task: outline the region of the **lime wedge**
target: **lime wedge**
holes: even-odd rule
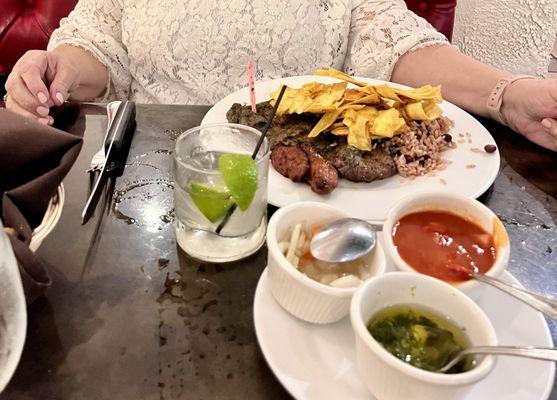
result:
[[[190,196],[197,207],[200,211],[209,221],[213,223],[223,218],[234,202],[231,197],[230,193],[228,191],[224,191],[220,188],[197,182],[191,182],[189,189]]]
[[[255,161],[249,155],[239,154],[224,154],[219,157],[218,164],[225,183],[231,195],[241,210],[245,211],[250,205],[257,189],[258,179],[258,175]]]

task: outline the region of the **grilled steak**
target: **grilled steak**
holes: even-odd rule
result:
[[[393,176],[397,172],[395,163],[390,155],[384,151],[375,149],[370,152],[363,152],[351,146],[340,146],[334,154],[331,161],[333,165],[337,168],[341,177],[356,182],[371,182],[375,180],[387,178]]]
[[[371,182],[378,179],[384,179],[394,175],[397,171],[392,157],[384,150],[375,149],[370,152],[364,152],[348,145],[345,138],[324,132],[315,138],[308,138],[307,136],[318,120],[317,116],[309,114],[275,116],[267,135],[272,150],[278,145],[304,148],[306,152],[310,149],[336,168],[340,177],[356,182]],[[251,126],[261,130],[272,111],[272,106],[267,102],[257,104],[257,115],[252,112],[251,107],[234,104],[227,114],[229,122]]]

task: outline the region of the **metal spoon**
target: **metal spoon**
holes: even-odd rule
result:
[[[495,287],[518,299],[551,318],[557,321],[557,300],[534,293],[518,287],[514,285],[506,283],[500,280],[486,275],[480,272],[476,266],[465,267],[465,266],[452,264],[449,267],[468,274],[472,278]]]
[[[370,252],[375,247],[377,239],[375,230],[373,226],[367,222],[356,218],[343,218],[330,223],[318,231],[313,237],[311,241],[310,248],[311,254],[316,258],[323,261],[335,263],[354,260]]]
[[[461,359],[467,355],[476,354],[504,355],[521,357],[552,361],[557,361],[557,348],[518,347],[514,346],[480,346],[476,347],[472,347],[464,350],[459,353],[450,361],[446,365],[437,371],[443,373],[449,370],[458,363]]]

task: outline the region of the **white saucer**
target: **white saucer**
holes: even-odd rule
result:
[[[355,361],[354,337],[348,317],[330,325],[318,325],[305,322],[293,317],[276,302],[270,291],[266,269],[261,276],[256,290],[254,302],[254,318],[256,334],[263,353],[270,367],[278,379],[295,398],[312,400],[335,399],[374,399],[359,379]],[[551,393],[555,372],[555,365],[549,362],[508,357],[500,357],[493,372],[473,389],[467,398],[473,400],[546,400]],[[486,287],[486,292],[478,303],[487,314],[495,327],[500,344],[512,345],[553,346],[548,327],[542,315],[515,299],[491,287]],[[511,275],[505,272],[502,278],[509,282],[517,282]]]

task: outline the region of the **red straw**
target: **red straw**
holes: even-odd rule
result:
[[[256,105],[255,90],[254,85],[255,81],[254,70],[254,64],[252,60],[248,61],[248,76],[249,84],[250,100],[252,112],[255,113],[257,112]]]

